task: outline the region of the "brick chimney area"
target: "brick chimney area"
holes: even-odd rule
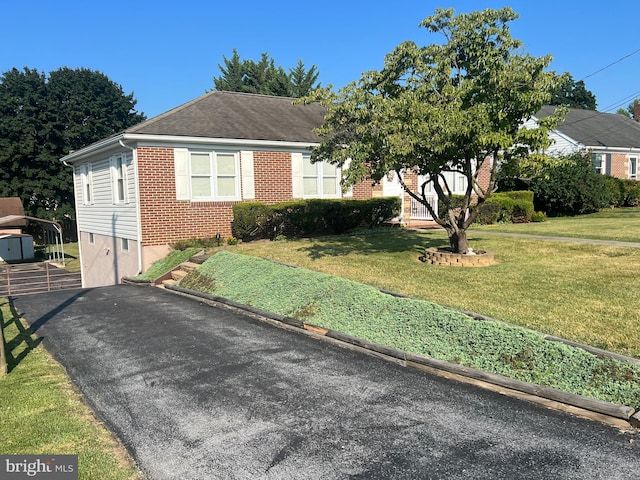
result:
[[[636,102],[634,105],[634,109],[633,116],[634,120],[640,122],[640,102]]]

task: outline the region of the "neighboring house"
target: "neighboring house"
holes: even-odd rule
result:
[[[293,199],[314,198],[368,198],[382,194],[382,187],[372,187],[371,182],[362,182],[343,194],[340,186],[341,170],[327,163],[311,164],[310,148],[321,141],[312,131],[323,123],[324,111],[320,105],[294,105],[291,98],[213,91],[188,103],[68,155],[60,160],[73,168],[78,236],[84,287],[118,284],[123,276],[133,276],[146,270],[152,262],[166,255],[172,243],[189,238],[227,237],[231,235],[232,207],[239,202],[254,201],[270,203]]]
[[[0,234],[23,234],[23,228],[27,225],[27,221],[24,217],[25,213],[21,199],[17,197],[6,197],[4,198],[0,198],[0,218],[14,216],[21,217],[7,222],[0,223]]]
[[[603,113],[595,111],[570,108],[563,122],[549,134],[554,143],[545,152],[551,155],[558,156],[574,153],[579,151],[591,154],[595,170],[601,173],[624,179],[639,179],[638,175],[640,152],[640,124],[635,120],[619,114]],[[535,125],[537,120],[551,115],[557,107],[545,106],[524,125],[530,127]]]

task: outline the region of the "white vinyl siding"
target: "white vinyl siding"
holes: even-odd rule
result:
[[[75,187],[81,189],[82,201],[78,206],[76,214],[79,230],[99,235],[134,240],[138,238],[136,195],[134,173],[131,151],[127,151],[85,164],[79,166],[79,180]],[[118,154],[123,159],[124,195],[128,203],[114,203],[114,196],[116,184],[112,169],[114,165],[114,158]],[[91,204],[85,203],[86,178],[89,178],[91,197]]]
[[[235,151],[216,151],[192,150],[177,148],[174,151],[174,158],[176,189],[176,198],[180,200],[205,201],[228,201],[241,199],[240,178],[240,152]],[[243,167],[243,190],[253,196],[253,166],[252,157],[245,155],[245,163]]]

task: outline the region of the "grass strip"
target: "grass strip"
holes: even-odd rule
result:
[[[130,480],[143,478],[133,464],[126,451],[105,427],[97,421],[88,407],[74,389],[63,367],[51,357],[9,303],[4,299],[0,299],[0,320],[4,328],[9,373],[0,379],[0,454],[77,454],[79,458],[79,479],[112,480]]]
[[[165,257],[154,262],[147,271],[135,277],[138,280],[147,280],[151,281],[156,279],[168,272],[198,253],[202,249],[194,247],[190,247],[183,250],[173,250]]]
[[[392,347],[506,376],[512,378],[640,409],[640,367],[615,360],[596,356],[581,349],[545,340],[542,335],[523,328],[492,321],[477,321],[461,313],[449,310],[427,301],[394,297],[380,292],[376,288],[338,277],[221,250],[181,281],[180,286],[222,297]]]

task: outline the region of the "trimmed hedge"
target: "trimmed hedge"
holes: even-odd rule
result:
[[[492,194],[485,202],[478,207],[479,211],[476,221],[482,224],[492,224],[498,222],[527,223],[532,221],[534,214],[533,192],[529,191],[514,191],[512,192],[501,192]]]
[[[281,236],[290,237],[302,237],[323,234],[340,234],[362,226],[373,228],[400,214],[401,202],[396,196],[363,200],[315,199],[283,202],[271,205],[255,202],[245,202],[237,204],[233,207],[234,219],[232,227],[233,236],[244,241],[267,238],[274,239]]]
[[[463,314],[425,301],[396,297],[382,293],[375,288],[342,278],[244,255],[221,251],[209,258],[201,267],[187,275],[181,282],[182,287],[220,296],[244,304],[358,337],[368,341],[518,379],[636,408],[640,407],[640,366],[597,356],[578,348],[545,340],[541,334],[519,327],[493,321],[477,321]]]

